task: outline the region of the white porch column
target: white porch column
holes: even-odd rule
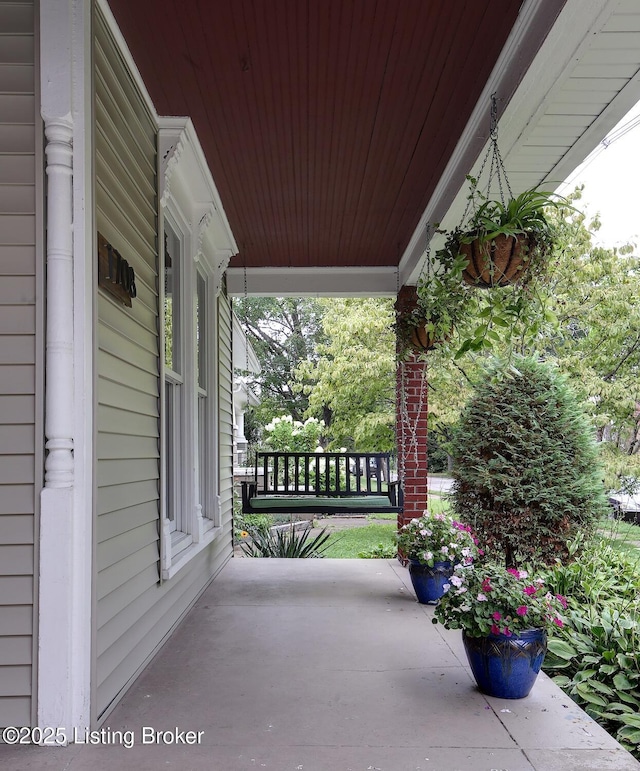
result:
[[[90,189],[90,4],[79,0],[40,0],[40,26],[41,110],[45,136],[47,213],[46,220],[46,260],[45,449],[45,481],[40,504],[40,522],[37,716],[39,726],[62,726],[71,737],[73,728],[85,728],[91,723],[91,629],[93,480],[92,287],[92,210]]]
[[[73,155],[73,128],[69,118],[45,116],[47,195],[47,224],[46,254],[47,270],[46,363],[45,432],[46,436],[45,487],[63,489],[73,487],[73,405],[74,401],[73,364],[73,199],[72,191]]]

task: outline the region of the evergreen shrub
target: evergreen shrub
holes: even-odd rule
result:
[[[551,366],[531,358],[519,358],[512,364],[497,361],[489,368],[463,412],[453,435],[451,450],[454,461],[453,509],[458,517],[472,525],[485,549],[495,558],[504,558],[507,565],[514,567],[528,561],[550,563],[570,557],[567,544],[581,532],[590,531],[595,523],[607,510],[602,479],[593,432],[580,405],[564,381]]]

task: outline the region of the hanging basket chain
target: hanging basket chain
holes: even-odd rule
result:
[[[471,181],[470,191],[462,218],[460,227],[463,227],[477,206],[477,195],[480,191],[481,181],[487,164],[490,159],[487,183],[481,198],[488,199],[495,177],[501,202],[506,205],[505,187],[509,198],[513,198],[512,191],[498,144],[498,131],[497,98],[496,91],[491,96],[489,143],[477,176]]]
[[[246,376],[248,379],[249,367],[249,341],[248,332],[249,328],[248,319],[248,295],[247,272],[246,264],[244,266],[243,272],[244,288],[244,314],[245,332],[245,368]]]
[[[400,415],[401,425],[400,429],[401,449],[401,457],[399,465],[399,472],[400,484],[404,489],[405,473],[405,466],[407,458],[413,453],[413,459],[416,469],[419,464],[419,449],[420,445],[418,435],[419,423],[423,416],[427,391],[427,383],[426,372],[427,362],[422,360],[422,366],[420,386],[414,420],[411,420],[407,404],[406,385],[406,366],[403,361],[400,366],[400,399]]]

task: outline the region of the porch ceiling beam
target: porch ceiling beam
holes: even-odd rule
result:
[[[393,267],[371,268],[355,267],[337,268],[333,267],[307,268],[283,267],[285,268],[246,268],[246,294],[250,296],[275,296],[279,297],[294,296],[359,297],[396,296],[398,283],[397,269]],[[226,273],[227,279],[227,291],[232,296],[243,296],[245,292],[245,271],[241,268],[229,268]]]

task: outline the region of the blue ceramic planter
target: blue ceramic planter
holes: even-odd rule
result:
[[[435,562],[433,568],[414,560],[409,559],[409,571],[415,593],[419,602],[423,604],[436,603],[444,594],[444,585],[448,583],[454,569],[453,563],[449,562]]]
[[[547,647],[547,635],[544,629],[525,630],[519,634],[508,637],[504,635],[489,635],[485,637],[469,637],[463,632],[463,642],[470,666],[479,688],[484,694],[505,699],[518,699],[526,697],[530,692],[541,668]]]

